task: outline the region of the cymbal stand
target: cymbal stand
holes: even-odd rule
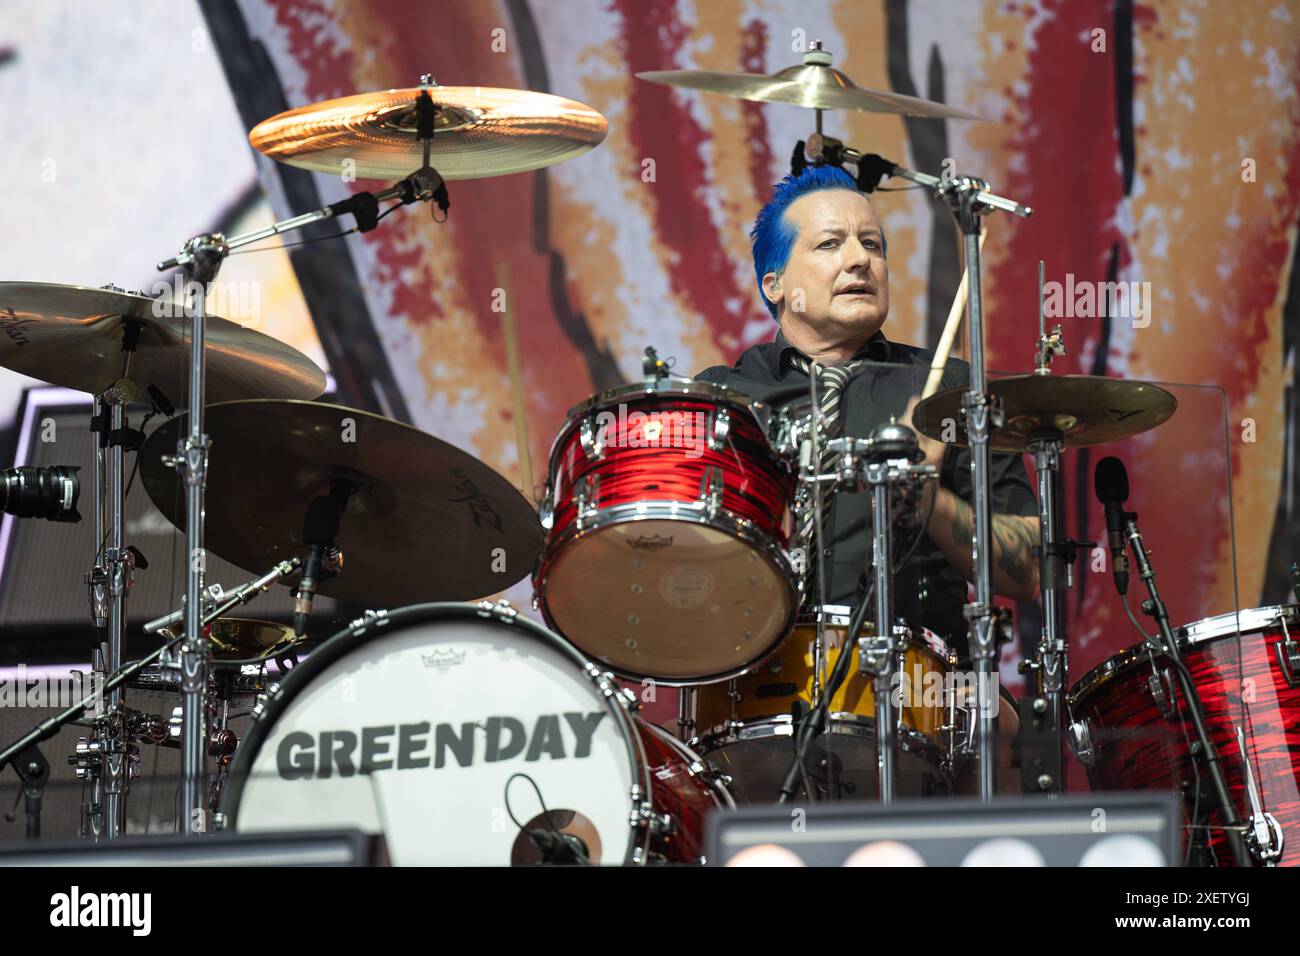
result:
[[[1042,627],[1034,658],[1020,663],[1020,673],[1033,673],[1036,687],[1034,696],[1022,708],[1022,782],[1027,789],[1042,791],[1056,797],[1064,786],[1064,731],[1068,721],[1065,694],[1068,684],[1068,637],[1065,624],[1065,591],[1073,586],[1073,570],[1080,548],[1092,548],[1096,543],[1061,537],[1061,456],[1065,448],[1064,435],[1059,429],[1045,429],[1031,435],[1027,450],[1033,455],[1037,478],[1040,527],[1040,543],[1038,547]],[[1044,262],[1039,262],[1039,334],[1034,375],[1049,376],[1052,358],[1066,353],[1060,324],[1047,332],[1043,307]]]
[[[198,236],[186,242],[177,256],[156,264],[160,271],[183,268],[194,300],[185,310],[191,319],[191,354],[188,433],[178,444],[175,466],[183,474],[186,490],[186,546],[187,560],[184,618],[185,638],[181,652],[182,682],[182,807],[189,822],[186,832],[192,834],[210,830],[211,819],[203,793],[205,724],[204,698],[207,676],[208,642],[200,627],[201,601],[206,554],[203,547],[204,494],[209,438],[204,432],[204,366],[205,295],[226,257],[234,249],[344,214],[354,215],[359,233],[376,227],[380,202],[394,199],[403,204],[432,200],[445,212],[449,205],[446,182],[428,162],[438,108],[424,89],[415,100],[418,138],[424,141],[424,166],[393,186],[377,193],[361,192],[317,210],[275,222],[267,227],[229,238],[217,233]]]
[[[101,688],[107,676],[121,668],[125,641],[127,596],[134,581],[137,552],[124,546],[125,451],[138,451],[144,435],[130,428],[125,406],[136,397],[137,389],[130,377],[132,357],[138,345],[142,324],[128,321],[123,324],[123,364],[121,378],[95,398],[90,431],[96,435],[94,471],[97,551],[93,568],[85,575],[93,615],[95,640],[92,646],[92,679]],[[130,741],[123,689],[119,687],[108,692],[107,707],[97,707],[89,736],[78,740],[75,753],[68,758],[78,776],[89,784],[90,798],[83,807],[82,833],[97,841],[118,839],[125,834],[127,793],[138,753]]]
[[[1002,425],[1001,407],[987,389],[979,239],[984,215],[997,209],[1026,219],[1033,214],[1031,207],[991,193],[985,181],[965,175],[937,177],[901,167],[877,155],[864,155],[837,144],[833,150],[858,165],[858,187],[871,190],[884,174],[903,178],[931,189],[948,203],[963,236],[968,290],[967,308],[970,384],[961,404],[971,457],[973,526],[972,551],[976,600],[963,609],[970,625],[971,651],[977,673],[977,699],[976,744],[978,755],[979,798],[986,803],[992,800],[996,791],[996,755],[995,742],[998,701],[994,688],[998,653],[996,634],[997,615],[993,604],[991,459],[989,443],[993,430]]]
[[[830,451],[836,454],[841,487],[850,490],[872,490],[871,524],[872,528],[871,570],[874,578],[875,610],[875,636],[867,639],[848,634],[842,653],[847,653],[849,641],[858,640],[859,670],[873,678],[877,743],[878,795],[882,804],[893,803],[897,794],[897,761],[900,709],[894,693],[899,676],[900,653],[906,649],[907,631],[894,622],[893,541],[894,491],[937,477],[937,468],[920,463],[924,456],[914,432],[906,426],[892,421],[874,427],[868,439],[836,438],[827,443]]]

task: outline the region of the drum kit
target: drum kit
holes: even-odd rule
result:
[[[70,759],[87,788],[82,831],[97,842],[126,834],[126,801],[142,743],[182,750],[181,827],[185,832],[352,828],[383,835],[394,864],[699,863],[706,814],[744,802],[880,799],[998,792],[996,733],[1020,719],[1022,779],[1049,795],[1061,791],[1066,736],[1099,788],[1178,788],[1210,863],[1284,862],[1284,836],[1300,829],[1300,800],[1285,741],[1300,709],[1296,607],[1265,608],[1169,629],[1094,669],[1069,692],[1063,597],[1081,542],[1061,537],[1060,473],[1065,450],[1133,437],[1168,420],[1178,403],[1156,385],[1049,372],[1061,335],[1040,325],[1036,372],[989,381],[984,367],[978,257],[984,215],[1032,211],[969,177],[933,178],[825,138],[822,112],[841,109],[977,120],[946,105],[856,87],[816,42],[800,65],[771,76],[681,71],[640,75],[650,81],[816,110],[816,130],[795,161],[853,163],[867,192],[886,174],[910,179],[950,203],[966,241],[971,386],[939,392],[934,374],[910,422],[922,435],[970,447],[974,490],[973,694],[958,689],[956,653],[937,635],[894,616],[894,573],[917,537],[915,503],[935,476],[911,427],[889,421],[865,437],[837,437],[824,426],[813,375],[807,400],[773,408],[721,385],[682,379],[647,348],[643,380],[606,390],[574,406],[551,446],[544,496],[536,510],[509,481],[458,447],[383,416],[319,401],[326,377],[305,355],[205,311],[205,293],[230,250],[348,212],[365,232],[397,206],[425,201],[449,210],[448,181],[533,170],[583,154],[604,139],[605,118],[583,104],[537,92],[421,84],[292,109],[255,127],[249,142],[271,158],[303,168],[401,181],[243,236],[200,235],[158,268],[185,270],[189,300],[168,302],[114,288],[0,282],[0,365],[95,396],[95,514],[100,547],[86,576],[98,641],[92,665],[108,698],[90,717],[84,700],[0,752],[24,776],[37,744],[73,720],[89,729]],[[989,452],[1031,453],[1038,469],[1043,634],[1027,670],[1035,686],[1018,711],[1001,705],[992,675],[1008,616],[992,604]],[[140,561],[124,540],[125,456],[134,451],[149,498],[187,538],[184,605],[144,627],[165,642],[150,655],[126,662],[126,600]],[[820,556],[827,495],[870,494],[868,594],[856,608],[828,604],[800,555]],[[372,608],[330,639],[312,645],[302,637],[317,593]],[[229,614],[278,582],[296,589],[293,627]],[[636,685],[681,688],[676,734],[644,718]],[[1153,618],[1164,612],[1135,524],[1119,497],[1114,509],[1150,592]],[[1243,727],[1228,671],[1243,664],[1266,702]],[[208,551],[259,576],[229,591],[204,579]],[[504,601],[487,602],[530,571],[540,625]],[[131,423],[144,407],[169,419],[147,435]],[[232,729],[235,701],[253,703],[248,732]]]

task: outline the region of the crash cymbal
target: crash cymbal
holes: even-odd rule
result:
[[[381,607],[429,601],[465,601],[502,591],[530,572],[543,546],[543,533],[535,510],[509,482],[470,454],[412,427],[356,409],[312,402],[255,400],[215,404],[205,408],[205,429],[213,440],[206,495],[205,548],[253,574],[305,551],[301,536],[307,504],[334,489],[349,491],[336,539],[343,556],[342,573],[321,583],[318,593]],[[165,463],[187,425],[179,415],[152,433],[140,453],[140,470],[148,494],[160,511],[179,528],[184,523],[185,499],[179,473]]]
[[[583,154],[600,143],[607,133],[607,120],[597,111],[573,100],[537,92],[484,87],[448,87],[430,85],[349,96],[313,104],[276,115],[258,124],[248,135],[253,147],[271,158],[306,169],[334,173],[347,169],[359,178],[401,179],[424,165],[422,141],[417,136],[416,98],[426,93],[437,108],[429,162],[446,180],[470,179],[523,172],[559,163]]]
[[[123,337],[132,326],[139,334],[126,376],[135,385],[134,392],[143,398],[149,385],[156,385],[177,407],[186,403],[189,375],[189,317],[169,302],[123,291],[38,282],[0,282],[0,366],[67,388],[99,395],[124,376]],[[206,395],[215,401],[249,398],[314,398],[324,393],[326,375],[307,356],[269,336],[212,315],[206,319]]]
[[[1125,439],[1157,427],[1173,415],[1178,403],[1168,391],[1149,383],[1097,376],[1029,374],[988,380],[988,392],[1001,400],[1005,424],[993,432],[989,446],[993,451],[1027,452],[1031,435],[1053,428],[1063,434],[1065,447],[1083,447]],[[913,411],[914,427],[931,438],[944,441],[947,421],[957,422],[956,444],[966,446],[967,438],[960,411],[966,388],[953,388],[920,402]]]
[[[979,116],[939,103],[895,93],[859,87],[843,72],[832,67],[832,57],[814,40],[813,47],[805,54],[801,65],[789,67],[774,74],[693,70],[647,71],[635,74],[638,78],[658,83],[716,93],[751,101],[784,103],[813,109],[858,111],[935,118],[982,120]]]

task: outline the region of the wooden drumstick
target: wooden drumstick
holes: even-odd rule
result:
[[[511,389],[512,411],[520,472],[520,490],[530,503],[536,504],[536,496],[528,436],[525,394],[518,347],[510,282],[511,277],[509,263],[504,261],[497,264],[496,276],[498,287],[504,291],[506,307],[502,312],[502,337],[504,342]]]
[[[944,371],[965,310],[968,296],[968,275],[964,272],[937,347],[932,365],[921,396],[922,400],[928,398],[937,392]],[[982,228],[978,242],[981,252],[988,230]]]

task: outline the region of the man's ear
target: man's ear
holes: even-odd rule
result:
[[[770,303],[775,307],[779,307],[784,298],[784,292],[780,276],[776,273],[770,272],[763,276],[763,290],[764,294]]]

